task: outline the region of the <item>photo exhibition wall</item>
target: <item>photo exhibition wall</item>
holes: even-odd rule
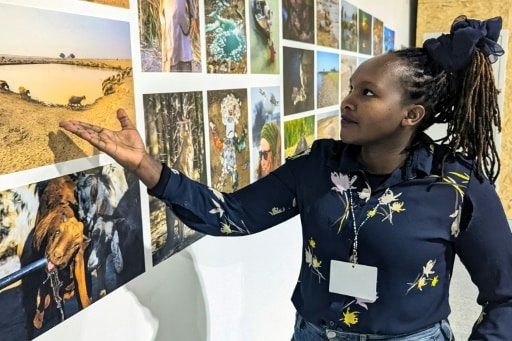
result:
[[[379,18],[378,13],[369,13],[359,9],[355,1],[327,0],[0,0],[0,148],[2,152],[0,169],[0,338],[7,340],[32,340],[203,237],[179,221],[165,205],[149,196],[137,179],[104,154],[58,127],[61,120],[81,120],[116,130],[120,128],[116,115],[117,108],[124,108],[145,139],[147,150],[154,158],[219,191],[233,192],[266,175],[287,160],[305,151],[318,138],[338,138],[340,130],[339,109],[341,99],[349,92],[349,78],[357,66],[368,58],[395,49],[395,30]],[[224,229],[225,234],[237,234],[236,230]]]

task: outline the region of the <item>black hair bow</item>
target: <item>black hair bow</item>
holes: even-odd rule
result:
[[[423,46],[434,61],[438,63],[442,69],[448,72],[454,72],[463,70],[469,66],[476,47],[479,48],[484,55],[488,57],[493,64],[498,57],[504,54],[504,50],[497,42],[502,26],[502,17],[497,17],[482,21],[469,19],[465,16],[459,16],[454,21],[451,28],[450,34],[443,34],[436,38],[429,39],[424,42]]]

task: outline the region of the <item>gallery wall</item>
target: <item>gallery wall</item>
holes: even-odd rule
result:
[[[1,29],[0,78],[10,84],[0,92],[0,126],[4,153],[0,177],[3,208],[15,203],[16,223],[26,218],[25,230],[17,229],[16,246],[3,237],[6,253],[0,266],[4,276],[41,257],[42,247],[27,255],[23,243],[36,238],[33,230],[40,227],[38,215],[50,188],[78,193],[77,207],[89,207],[66,219],[85,231],[85,238],[77,241],[83,260],[89,267],[95,233],[102,233],[112,250],[102,267],[91,267],[82,275],[92,301],[85,304],[78,288],[56,308],[56,299],[49,294],[40,296],[41,290],[51,290],[42,271],[35,273],[25,288],[18,281],[0,293],[0,300],[8,298],[13,310],[2,309],[16,323],[4,318],[0,327],[3,335],[22,324],[22,315],[31,316],[29,337],[45,340],[72,336],[75,340],[285,340],[292,335],[294,312],[290,299],[298,274],[301,245],[298,219],[293,219],[259,235],[241,238],[215,238],[201,236],[184,226],[162,205],[148,197],[144,187],[97,150],[58,129],[60,119],[77,119],[116,129],[115,109],[124,107],[145,139],[151,155],[174,166],[188,143],[195,154],[188,175],[220,190],[231,191],[257,180],[262,129],[266,122],[276,122],[280,131],[279,163],[316,139],[339,135],[339,103],[347,87],[346,78],[361,61],[395,47],[410,46],[411,5],[408,0],[303,2],[308,16],[297,19],[310,27],[287,27],[284,17],[296,15],[290,1],[268,1],[273,14],[271,36],[262,39],[251,15],[251,1],[194,1],[198,30],[191,33],[193,61],[190,65],[168,66],[162,56],[162,36],[159,32],[158,1],[0,0]],[[93,207],[90,193],[105,182],[120,192],[114,196],[110,214]],[[215,143],[227,139],[237,144],[236,167],[221,168],[218,155],[226,150]],[[342,12],[367,36],[354,36],[349,25],[344,32]],[[226,125],[224,103],[237,109]],[[49,297],[50,309],[36,308],[36,301]],[[231,50],[219,49],[224,43],[236,41]],[[122,240],[129,240],[130,250],[122,249]],[[7,228],[8,217],[2,217],[2,228]],[[117,266],[121,256],[126,266]]]

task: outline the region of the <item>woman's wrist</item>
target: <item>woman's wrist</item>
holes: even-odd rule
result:
[[[162,164],[158,161],[153,158],[148,154],[145,154],[141,162],[138,167],[134,171],[135,175],[143,182],[148,189],[150,189],[156,186],[160,178],[162,170]]]

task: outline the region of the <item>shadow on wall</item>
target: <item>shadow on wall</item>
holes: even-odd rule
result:
[[[203,292],[193,256],[189,251],[185,249],[159,264],[143,275],[128,284],[127,288],[133,292],[141,302],[145,302],[153,317],[158,320],[158,327],[154,341],[194,341],[207,340],[208,321],[206,315],[206,306]],[[133,340],[151,340],[146,338],[139,339],[128,335]],[[122,339],[118,334],[114,339]]]

